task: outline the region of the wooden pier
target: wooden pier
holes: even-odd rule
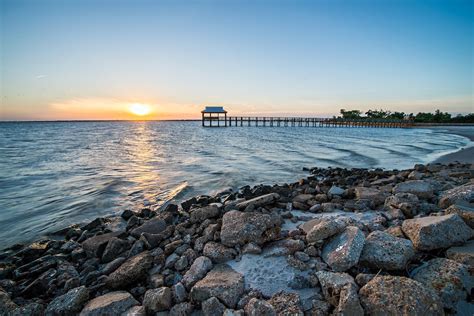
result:
[[[261,117],[239,116],[227,116],[227,112],[221,107],[207,107],[202,112],[202,126],[205,127],[328,127],[379,128],[406,128],[414,126],[413,121],[407,120],[372,119],[365,118],[361,119],[324,118],[308,117]]]

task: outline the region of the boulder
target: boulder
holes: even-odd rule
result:
[[[148,270],[151,266],[153,262],[153,256],[147,251],[146,251],[128,259],[119,267],[107,277],[106,281],[106,285],[112,289],[116,289],[124,287],[137,282],[142,279],[145,278]]]
[[[474,229],[474,208],[466,205],[452,205],[446,209],[445,212],[447,214],[458,214],[464,221],[467,225],[473,229]]]
[[[114,238],[119,236],[122,232],[111,232],[113,233],[108,233],[91,237],[82,242],[82,246],[84,250],[89,257],[101,257],[109,241]]]
[[[169,310],[172,305],[172,293],[169,287],[162,287],[161,288],[151,289],[146,291],[143,300],[143,305],[147,313],[151,314],[162,311]]]
[[[467,242],[462,246],[455,247],[449,248],[446,252],[446,257],[453,260],[466,265],[473,270],[474,266],[474,240],[471,240]]]
[[[306,237],[307,243],[314,243],[325,239],[330,237],[343,231],[347,225],[344,221],[337,220],[331,219],[322,219],[317,222],[316,221],[314,227],[313,225],[307,233]]]
[[[366,238],[363,250],[360,257],[360,263],[367,266],[374,268],[386,270],[404,270],[408,262],[412,259],[415,254],[412,242],[406,239],[396,237],[384,231],[374,231]]]
[[[187,302],[183,302],[183,303],[176,304],[176,305],[172,307],[169,313],[169,316],[183,316],[192,315],[194,309],[192,304]]]
[[[202,279],[207,273],[207,272],[211,270],[213,266],[212,261],[208,258],[204,256],[199,256],[201,257],[196,258],[191,266],[187,272],[186,272],[181,281],[184,286],[188,289],[192,287],[195,283]]]
[[[439,297],[431,290],[427,288],[417,281],[404,277],[394,276],[376,276],[359,290],[360,301],[367,314],[372,315],[444,315],[442,304],[439,301]]]
[[[156,217],[146,221],[140,226],[134,229],[129,233],[135,238],[139,238],[142,233],[155,234],[159,234],[163,232],[166,228],[167,227],[167,223],[162,219],[158,217]]]
[[[272,305],[266,301],[255,298],[251,298],[247,304],[245,306],[244,310],[247,316],[276,316],[276,313]]]
[[[354,190],[356,198],[356,199],[361,200],[368,200],[373,201],[374,205],[375,207],[384,203],[386,197],[386,193],[384,193],[381,191],[377,189],[369,187],[355,187]]]
[[[204,315],[205,316],[221,316],[224,312],[226,308],[216,297],[212,297],[202,302],[201,307],[202,305],[202,311]]]
[[[210,218],[214,218],[220,214],[220,204],[214,203],[204,207],[191,209],[190,214],[190,219],[191,223],[198,223]]]
[[[204,247],[203,251],[203,255],[208,257],[209,258],[215,263],[223,263],[232,259],[237,255],[237,253],[233,248],[229,248],[219,243],[213,242],[208,242]]]
[[[419,200],[417,196],[411,193],[397,193],[397,194],[387,197],[385,201],[385,207],[393,207],[402,211],[403,215],[408,218],[412,218],[418,214],[418,208]]]
[[[472,232],[470,227],[466,225],[462,219],[456,214],[448,214],[450,215],[438,216],[431,216],[405,220],[402,225],[402,229],[405,235],[409,237],[416,249],[427,251],[442,248],[446,248],[466,242],[471,236]]]
[[[114,292],[111,292],[101,296],[99,296],[88,302],[79,315],[84,316],[91,316],[114,315],[119,315],[127,310],[131,307],[139,304],[133,297],[130,293],[123,291],[118,291]]]
[[[293,198],[293,202],[299,203],[303,203],[303,204],[310,200],[311,199],[315,197],[311,194],[299,194]]]
[[[125,312],[120,315],[122,316],[146,316],[146,311],[144,307],[142,306],[134,306],[130,308]]]
[[[321,256],[326,263],[335,271],[339,272],[347,270],[358,263],[360,255],[364,246],[364,235],[360,229],[354,226],[347,226],[343,232],[333,237],[324,245]]]
[[[442,208],[446,208],[453,204],[458,203],[474,203],[474,183],[471,182],[467,184],[456,187],[446,191],[442,192],[440,196],[439,205]]]
[[[445,308],[455,311],[455,307],[460,300],[464,300],[468,294],[465,288],[469,288],[470,293],[470,284],[472,281],[466,266],[450,259],[436,258],[427,262],[416,269],[412,273],[412,278],[417,281],[423,284],[428,288],[432,290],[440,297]]]
[[[353,277],[346,273],[337,273],[325,271],[317,271],[316,274],[322,289],[324,297],[330,304],[337,307],[339,304],[341,291],[347,286],[356,286]]]
[[[11,315],[15,309],[19,308],[18,307],[10,298],[10,297],[7,292],[5,292],[0,286],[0,315],[2,316],[6,316]]]
[[[255,207],[265,206],[266,205],[271,204],[275,202],[280,199],[280,198],[279,194],[275,193],[271,193],[260,196],[238,203],[236,206],[238,210],[245,210],[248,206],[252,205]]]
[[[216,266],[207,274],[205,278],[197,282],[192,288],[190,294],[191,299],[196,302],[202,302],[212,297],[216,297],[228,307],[234,308],[244,291],[244,279],[242,275],[231,268],[228,265],[222,264]]]
[[[433,197],[433,189],[432,184],[428,182],[423,180],[412,180],[403,182],[396,185],[393,189],[393,194],[402,193],[410,193],[415,195],[419,198],[425,199],[429,199]]]
[[[360,303],[357,286],[353,284],[346,284],[341,290],[339,296],[339,302],[337,306],[334,315],[338,315],[364,316],[364,311]]]
[[[55,298],[49,303],[45,312],[45,316],[62,316],[75,315],[79,313],[83,308],[85,304],[89,298],[89,290],[85,286],[81,286],[70,290],[66,293]]]
[[[122,253],[130,248],[130,242],[128,241],[114,237],[109,240],[109,241],[106,246],[102,256],[102,262],[107,263],[112,261],[116,259]]]
[[[225,213],[222,219],[222,224],[220,236],[222,244],[232,247],[236,245],[243,245],[249,242],[254,242],[261,245],[263,242],[268,241],[269,237],[265,235],[269,229],[279,229],[281,222],[280,216],[276,215],[271,215],[254,212],[240,212],[236,210]]]
[[[335,195],[340,196],[344,194],[345,190],[343,188],[336,186],[333,185],[328,191],[327,193],[330,195],[334,196]]]

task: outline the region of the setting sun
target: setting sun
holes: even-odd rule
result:
[[[135,115],[142,116],[143,116],[147,115],[151,113],[151,108],[150,106],[146,104],[134,103],[129,106],[129,111]]]

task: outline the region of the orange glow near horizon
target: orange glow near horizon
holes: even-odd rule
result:
[[[129,111],[133,114],[139,116],[144,116],[150,114],[152,111],[151,106],[147,104],[138,103],[134,103],[129,106]]]

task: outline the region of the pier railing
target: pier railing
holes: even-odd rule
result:
[[[404,128],[413,126],[413,121],[407,120],[375,119],[353,119],[331,118],[316,118],[294,117],[260,117],[238,116],[228,116],[220,126],[225,127],[229,126],[242,127],[248,127],[252,126],[259,127],[355,127],[353,128],[362,127],[395,128]]]

